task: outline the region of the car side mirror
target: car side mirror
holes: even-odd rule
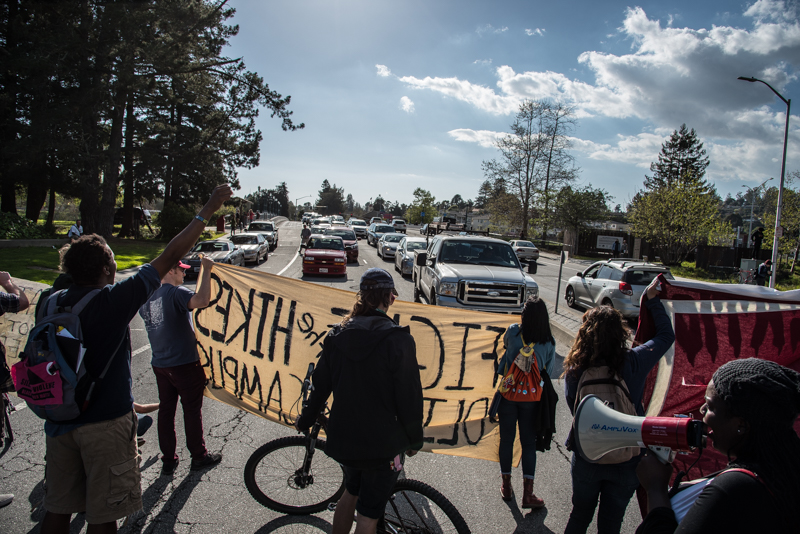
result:
[[[577,271],[577,276],[578,276],[582,278],[585,276],[584,273],[579,271],[578,273]]]
[[[530,274],[536,274],[538,269],[538,264],[534,261],[532,261],[528,263],[528,267],[527,272]]]
[[[426,259],[427,261],[427,252],[421,252],[416,254],[416,265],[419,266],[426,266],[427,264]]]

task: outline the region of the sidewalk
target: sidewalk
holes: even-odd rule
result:
[[[555,313],[555,303],[551,302],[545,301],[549,313],[552,332],[556,340],[558,346],[567,347],[571,347],[579,329],[581,321],[575,317],[573,313],[564,313],[563,311],[567,305],[562,301],[559,305],[560,313]],[[570,258],[565,263],[565,271],[569,272],[566,266],[571,264],[577,269],[583,269],[595,262],[590,260],[574,260]],[[557,264],[560,260],[560,255],[555,253],[540,251],[540,257],[544,259],[551,260]]]

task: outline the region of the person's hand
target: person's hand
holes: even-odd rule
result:
[[[210,198],[205,206],[212,214],[221,208],[225,201],[229,200],[233,195],[233,191],[229,184],[222,184],[215,187]]]
[[[415,456],[419,451],[420,450],[416,450],[410,449],[406,451],[406,456],[411,457]]]
[[[11,277],[10,277],[9,273],[4,271],[0,271],[0,285],[4,288],[9,289],[9,286],[12,285]]]
[[[646,452],[640,459],[636,472],[642,486],[647,490],[648,494],[652,492],[667,492],[669,481],[673,467],[671,463],[663,464],[653,452]]]
[[[658,296],[659,292],[658,286],[659,284],[658,276],[653,279],[653,280],[647,287],[645,291],[646,300],[652,299]]]
[[[201,267],[204,272],[210,270],[213,266],[215,262],[207,256],[203,255],[201,257]]]

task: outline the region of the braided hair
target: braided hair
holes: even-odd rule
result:
[[[771,361],[754,358],[730,361],[719,368],[713,377],[715,391],[731,415],[743,418],[750,426],[735,447],[736,458],[731,461],[729,452],[729,466],[751,469],[762,477],[771,491],[785,520],[790,526],[800,524],[800,457],[800,439],[793,427],[800,411],[800,373]]]
[[[621,375],[628,349],[628,344],[631,332],[619,311],[610,306],[601,306],[589,310],[584,313],[580,327],[574,343],[564,362],[564,371],[561,376],[568,374],[579,369],[586,369],[591,367],[608,366],[617,373]]]

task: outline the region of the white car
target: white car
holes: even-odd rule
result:
[[[514,250],[518,258],[522,261],[534,261],[538,260],[540,254],[538,249],[532,242],[524,240],[511,240],[510,244]]]
[[[394,257],[400,241],[405,238],[405,234],[399,233],[387,233],[382,235],[378,241],[376,246],[378,255],[385,261]]]
[[[399,272],[403,275],[411,275],[413,271],[414,253],[415,250],[425,250],[427,247],[427,240],[423,238],[413,237],[404,237],[399,243],[395,255],[395,270]]]
[[[394,218],[391,223],[391,224],[395,229],[396,232],[406,233],[407,226],[405,221],[402,219],[398,218]]]
[[[367,234],[367,225],[365,221],[361,219],[351,218],[347,223],[350,228],[355,232],[357,237],[362,238],[366,238]]]

